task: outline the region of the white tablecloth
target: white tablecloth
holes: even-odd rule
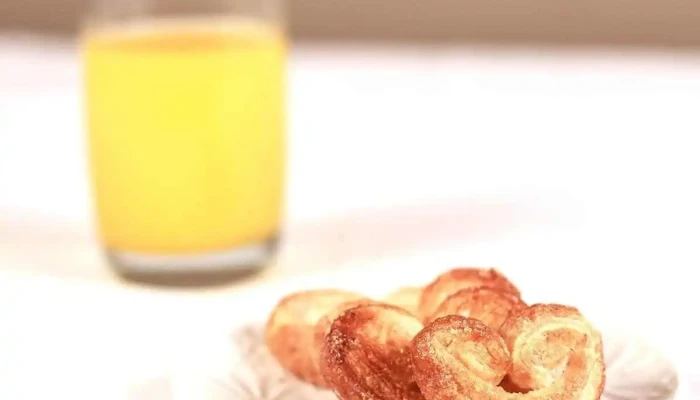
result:
[[[286,238],[278,263],[264,275],[226,288],[191,291],[165,290],[129,285],[116,280],[105,266],[92,240],[88,188],[85,180],[79,66],[73,44],[10,37],[0,41],[0,357],[0,398],[64,398],[127,398],[137,386],[166,375],[182,346],[195,346],[199,337],[217,332],[222,335],[238,321],[258,316],[283,292],[302,286],[369,284],[369,289],[420,281],[453,264],[497,265],[525,287],[532,301],[559,301],[579,305],[592,319],[615,322],[659,344],[689,377],[697,373],[695,339],[699,333],[691,306],[699,304],[697,280],[700,203],[697,100],[700,95],[700,58],[681,54],[560,53],[531,50],[303,45],[294,47],[290,62],[290,153]]]

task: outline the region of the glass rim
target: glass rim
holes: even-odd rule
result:
[[[271,25],[282,31],[286,31],[287,25],[287,18],[284,0],[196,0],[180,1],[176,3],[185,6],[181,8],[175,7],[171,9],[167,8],[168,4],[176,4],[170,0],[92,0],[82,18],[80,27],[82,31],[111,26],[121,28],[127,25],[138,25],[145,22],[162,21],[216,20],[229,22],[234,21],[243,21],[254,22],[264,25]],[[164,9],[159,8],[160,5],[166,5]]]

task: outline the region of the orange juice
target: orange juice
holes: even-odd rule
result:
[[[206,22],[154,25],[150,27],[93,31],[84,38],[83,49],[86,83],[86,102],[92,175],[99,229],[103,241],[108,249],[155,254],[180,254],[229,249],[267,239],[276,233],[280,221],[283,180],[284,115],[283,111],[285,43],[283,34],[274,28],[254,24]]]

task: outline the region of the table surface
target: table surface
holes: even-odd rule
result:
[[[700,130],[696,101],[700,92],[700,57],[688,54],[552,51],[521,49],[297,45],[292,50],[289,66],[289,174],[284,242],[277,263],[261,275],[225,287],[184,291],[144,287],[119,281],[107,269],[93,240],[83,140],[79,62],[74,44],[26,37],[0,37],[0,326],[0,355],[0,392],[24,398],[55,396],[127,398],[154,398],[159,378],[166,377],[183,346],[192,346],[209,335],[223,335],[239,321],[259,317],[285,291],[316,285],[354,285],[363,280],[371,288],[421,282],[443,269],[460,264],[499,266],[529,293],[531,301],[555,301],[579,305],[593,320],[610,321],[640,334],[663,349],[689,378],[696,377],[694,338],[700,333],[688,310],[700,300],[696,286],[700,224],[697,145],[694,140]]]

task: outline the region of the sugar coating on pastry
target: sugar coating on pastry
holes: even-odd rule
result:
[[[440,305],[432,316],[427,320],[430,321],[448,315],[460,315],[466,317],[471,317],[480,320],[493,329],[498,330],[508,317],[512,310],[527,306],[518,296],[510,292],[488,287],[478,287],[472,288],[462,289],[446,298]]]
[[[456,268],[440,275],[423,289],[419,301],[418,311],[425,324],[433,316],[442,302],[451,295],[462,289],[481,287],[488,287],[511,293],[520,298],[520,293],[517,287],[511,282],[501,273],[495,269],[491,268],[487,269],[481,268]]]
[[[415,381],[410,355],[411,341],[423,327],[422,323],[413,315],[402,308],[386,304],[370,304],[351,308],[335,319],[327,336],[322,354],[325,361],[322,365],[323,376],[341,400],[364,400],[368,399],[385,400],[401,399],[406,400],[424,400],[423,396]]]
[[[273,309],[265,328],[265,341],[270,352],[283,368],[302,380],[318,386],[326,386],[320,371],[319,359],[320,356],[314,344],[315,326],[321,318],[340,304],[355,300],[364,299],[362,295],[347,291],[329,289],[304,291],[291,294],[282,298]]]

